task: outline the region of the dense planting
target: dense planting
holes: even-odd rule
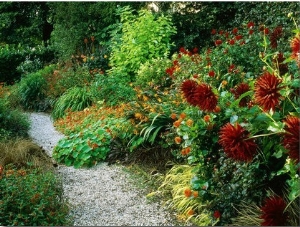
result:
[[[264,23],[257,18],[231,23],[233,27],[211,27],[209,38],[206,33],[206,45],[194,42],[194,47],[181,46],[178,50],[171,53],[172,48],[182,42],[172,44],[172,35],[182,33],[174,25],[171,17],[143,9],[136,12],[129,7],[121,7],[116,11],[121,20],[107,28],[110,33],[110,40],[102,40],[100,35],[89,34],[82,38],[81,49],[62,64],[48,66],[39,71],[27,73],[13,88],[1,87],[8,103],[20,104],[24,109],[40,109],[44,106],[50,109],[57,128],[67,136],[55,146],[53,157],[59,162],[76,168],[93,166],[102,161],[126,161],[136,155],[135,162],[151,157],[153,162],[167,166],[157,191],[147,197],[157,196],[166,200],[166,204],[177,211],[183,219],[190,220],[197,225],[299,225],[300,181],[299,177],[300,85],[299,67],[300,31],[292,11],[287,13],[279,22]],[[5,124],[4,130],[8,136],[10,132]],[[256,13],[251,9],[251,15]]]

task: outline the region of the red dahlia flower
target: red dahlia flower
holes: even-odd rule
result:
[[[207,84],[203,84],[205,83],[198,85],[195,91],[194,97],[198,107],[202,110],[205,111],[213,111],[215,108],[217,104],[217,97],[212,90],[212,88]]]
[[[279,100],[281,96],[279,92],[282,88],[283,87],[280,87],[281,80],[274,75],[269,73],[270,72],[266,72],[256,80],[254,91],[255,89],[255,93],[254,95],[255,101],[258,105],[262,106],[264,111],[268,111],[271,109],[275,110],[273,109],[279,104]]]
[[[237,99],[241,96],[241,95],[250,90],[250,89],[249,85],[245,83],[242,83],[238,85],[233,89],[231,91],[234,95],[236,100]],[[239,105],[240,107],[244,107],[247,106],[248,100],[249,102],[249,97],[245,97],[240,100]]]
[[[291,42],[291,45],[292,53],[291,57],[297,61],[298,62],[298,66],[300,66],[300,33],[298,33],[293,39]]]
[[[294,160],[296,160],[297,164],[300,160],[299,155],[299,141],[300,123],[300,118],[293,116],[287,116],[286,120],[284,120],[285,126],[285,131],[283,143],[285,148],[288,150],[290,158]]]
[[[220,135],[219,142],[228,156],[229,157],[239,161],[251,161],[256,153],[257,151],[257,144],[253,141],[255,140],[248,137],[250,133],[237,123],[234,126],[229,123],[225,124],[220,130]]]
[[[263,221],[260,226],[282,226],[286,225],[287,215],[284,211],[286,207],[286,204],[282,197],[277,196],[273,196],[271,197],[266,199],[262,208],[261,206],[262,215],[259,217],[263,219]]]
[[[279,26],[278,27],[277,26],[271,34],[270,37],[271,46],[272,48],[276,48],[277,47],[277,43],[278,39],[282,36],[282,28],[283,27]]]
[[[222,40],[216,40],[215,43],[216,47],[217,46],[222,44]]]
[[[188,103],[194,106],[196,106],[198,103],[196,99],[194,98],[194,94],[196,89],[198,85],[198,83],[196,81],[192,80],[186,80],[182,83],[181,88],[181,89]]]

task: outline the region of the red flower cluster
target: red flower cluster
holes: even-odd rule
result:
[[[236,100],[237,99],[240,97],[240,96],[246,92],[248,92],[250,89],[249,85],[245,83],[241,83],[239,84],[234,88],[230,90],[234,95]],[[239,105],[241,107],[245,107],[249,101],[249,97],[245,97],[240,100]]]
[[[256,153],[257,151],[257,145],[254,141],[254,139],[249,138],[249,132],[246,130],[240,125],[237,122],[235,126],[234,126],[229,123],[228,123],[222,127],[219,134],[220,135],[219,142],[223,148],[225,153],[231,158],[232,158],[239,161],[251,161]]]
[[[182,83],[181,88],[182,91],[188,103],[189,103],[194,106],[198,106],[201,110],[206,111],[213,111],[215,108],[217,104],[217,97],[212,90],[212,89],[209,85],[202,83],[203,84],[198,84],[198,83],[192,80],[187,80]]]
[[[277,105],[278,105],[280,100],[279,99],[281,96],[279,92],[282,88],[283,87],[280,87],[281,80],[273,74],[268,73],[270,72],[266,72],[256,80],[254,91],[255,89],[255,93],[254,95],[255,101],[258,105],[262,106],[264,111],[268,111],[272,108],[274,110]]]
[[[286,225],[287,215],[284,211],[286,207],[286,204],[282,197],[277,196],[273,196],[271,197],[266,199],[264,203],[264,205],[261,209],[262,215],[259,217],[263,219],[263,222],[260,224],[263,226],[282,226]]]
[[[299,148],[300,150],[299,143],[300,145],[299,141],[300,135],[299,136],[300,128],[300,118],[293,116],[287,116],[286,120],[284,121],[285,125],[285,133],[283,143],[285,148],[288,150],[290,158],[294,160],[298,163],[300,161],[299,154]]]

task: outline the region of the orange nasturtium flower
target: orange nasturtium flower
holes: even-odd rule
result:
[[[176,144],[180,144],[182,140],[180,137],[175,137],[175,139],[174,139]]]
[[[194,215],[194,213],[195,213],[193,209],[191,209],[186,213],[190,216]]]
[[[211,117],[209,115],[205,115],[203,119],[204,119],[205,122],[209,122]]]
[[[190,188],[186,188],[184,191],[184,195],[187,197],[190,197],[192,194],[192,192]]]
[[[174,122],[173,125],[174,127],[178,128],[180,126],[181,122],[181,120],[178,120]]]
[[[174,120],[177,119],[177,115],[174,113],[172,113],[170,117]]]
[[[186,115],[185,113],[181,113],[180,116],[181,119],[185,119]]]
[[[199,196],[199,192],[197,191],[193,191],[193,197],[195,198]]]

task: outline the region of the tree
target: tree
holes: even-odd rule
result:
[[[7,44],[23,44],[31,46],[41,45],[43,42],[46,46],[49,39],[53,28],[52,24],[48,20],[49,8],[46,2],[0,2],[0,42]]]

